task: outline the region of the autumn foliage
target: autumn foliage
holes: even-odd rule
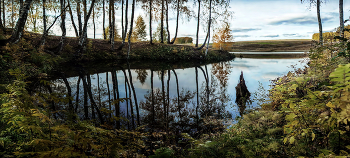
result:
[[[179,44],[192,43],[193,39],[194,38],[188,37],[178,37],[177,39],[176,37],[174,44]]]
[[[213,47],[222,50],[229,50],[230,48],[230,44],[227,42],[232,42],[233,40],[233,36],[231,34],[230,24],[228,22],[224,22],[224,23],[221,28],[216,29],[213,36]]]
[[[324,32],[323,35],[324,42],[331,42],[336,41],[335,37],[338,36],[339,36],[340,32],[340,31],[339,27],[335,32]],[[314,33],[312,37],[312,39],[318,41],[319,39],[319,33]],[[350,33],[347,31],[344,32],[344,37],[347,38],[349,38],[350,37]],[[346,30],[350,29],[350,25],[346,25],[348,26],[345,26],[345,30]]]

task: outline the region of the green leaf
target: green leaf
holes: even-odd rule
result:
[[[316,135],[312,132],[312,142],[314,140]]]
[[[295,117],[296,119],[297,115],[293,113],[290,113],[292,114],[288,114],[286,117],[286,120],[291,121],[293,121]]]

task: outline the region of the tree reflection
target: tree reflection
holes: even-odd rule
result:
[[[211,70],[212,74],[216,77],[219,82],[220,86],[220,101],[222,105],[221,107],[224,107],[224,103],[227,103],[229,100],[229,96],[227,93],[227,85],[228,77],[231,72],[232,67],[231,66],[229,62],[222,62],[218,63],[214,63],[212,64],[212,68]],[[219,115],[222,110],[220,110],[218,111]]]
[[[94,100],[91,89],[91,82],[90,75],[87,75],[87,79],[88,78],[86,81],[85,76],[85,74],[84,73],[80,73],[80,76],[82,79],[83,84],[84,88],[84,92],[87,92],[88,96],[89,96],[92,107],[91,110],[92,108],[92,117],[93,115],[92,119],[94,117],[94,113],[93,110],[96,110],[97,113],[100,121],[102,125],[103,123],[104,125],[104,120],[102,115]],[[87,113],[88,115],[88,111],[87,106],[85,107],[84,105],[84,108],[87,108],[84,110],[86,115]],[[90,83],[89,86],[88,85],[89,82]],[[88,82],[87,84],[87,80],[88,80]],[[86,119],[86,116],[85,117]]]
[[[124,79],[128,87],[128,91],[126,89],[126,95],[128,94],[127,92],[129,92],[128,98],[129,98],[127,101],[127,107],[129,102],[128,101],[130,100],[130,112],[131,118],[132,128],[135,129],[135,123],[134,116],[133,103],[131,99],[131,89],[129,81],[124,68],[122,66],[121,68],[122,70],[124,75]],[[129,116],[129,112],[127,112],[127,117]]]
[[[144,84],[146,79],[148,75],[147,71],[145,70],[147,69],[136,69],[135,71],[137,74],[137,79],[141,82],[139,83]]]
[[[206,66],[199,67],[194,67],[195,71],[195,78],[188,80],[195,80],[196,84],[196,89],[190,90],[180,85],[177,70],[171,69],[156,71],[151,69],[149,74],[146,70],[134,70],[138,75],[138,79],[140,83],[146,81],[146,77],[150,75],[150,88],[144,96],[144,98],[140,103],[138,100],[135,86],[133,80],[129,63],[125,69],[119,65],[116,67],[122,71],[123,78],[116,68],[108,71],[105,75],[97,74],[92,75],[85,72],[82,67],[78,77],[74,81],[70,79],[60,78],[61,91],[69,98],[75,97],[74,107],[74,111],[77,115],[86,120],[95,119],[106,128],[119,128],[135,129],[146,124],[145,129],[151,132],[163,132],[169,135],[175,134],[179,137],[179,133],[188,133],[194,136],[204,133],[208,133],[219,130],[223,130],[223,121],[219,120],[214,125],[212,121],[231,117],[225,109],[228,103],[229,99],[227,92],[227,77],[229,72],[229,67],[224,65],[215,65],[212,71],[212,75],[210,75]],[[72,106],[72,101],[67,100],[64,106],[69,110]],[[124,98],[127,98],[124,103],[119,101]],[[153,76],[158,73],[159,80]],[[225,74],[225,77],[220,77],[220,74]],[[177,89],[173,92],[171,91],[173,87]],[[198,74],[200,70],[202,74]],[[142,113],[138,110],[142,109]]]
[[[130,66],[129,62],[127,63],[129,76],[130,80],[129,81],[133,92],[135,107],[136,107],[137,121],[137,125],[140,126],[140,119],[139,110],[137,98],[133,82],[132,77]]]
[[[222,62],[218,63],[214,63],[213,62],[211,71],[214,76],[219,80],[220,86],[221,87],[225,87],[227,86],[228,76],[231,72],[232,67],[231,66],[229,62]]]
[[[114,98],[113,102],[115,110],[115,117],[117,118],[116,123],[116,128],[119,129],[120,129],[120,124],[119,120],[120,114],[120,103],[119,98],[120,100],[119,94],[119,90],[117,77],[117,73],[118,72],[115,71],[111,72],[113,87],[113,94]]]
[[[199,91],[198,68],[195,66],[196,78],[196,86],[197,91],[191,91],[183,89],[180,93],[176,71],[172,70],[176,79],[177,95],[171,98],[169,90],[170,84],[170,69],[168,72],[167,85],[165,85],[164,77],[165,71],[160,71],[161,87],[154,90],[153,85],[153,71],[151,71],[151,91],[149,91],[144,95],[145,101],[140,101],[140,106],[145,112],[142,119],[142,123],[150,126],[149,130],[163,131],[167,133],[182,132],[196,134],[205,132],[208,133],[212,132],[220,126],[220,130],[225,129],[219,121],[216,125],[211,124],[207,124],[207,118],[218,119],[230,118],[231,116],[225,109],[229,100],[227,92],[227,87],[223,87],[222,89],[217,89],[218,83],[211,74],[211,78],[212,81],[208,87],[207,80],[201,85],[201,91]],[[226,97],[220,99],[221,95]],[[196,101],[193,101],[196,94]],[[207,76],[205,72],[205,76]]]
[[[79,96],[80,90],[80,83],[81,79],[79,76],[78,78],[76,92],[76,99],[75,103],[76,103],[75,107],[75,111],[74,109],[75,113],[77,113],[78,108],[79,104],[79,98],[80,94]]]

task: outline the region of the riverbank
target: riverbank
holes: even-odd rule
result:
[[[212,62],[225,60],[225,61],[233,59],[234,55],[228,52],[214,49],[209,49],[208,54],[205,56],[205,49],[198,50],[194,47],[189,45],[183,45],[167,44],[155,43],[151,44],[147,41],[143,42],[131,42],[131,51],[129,57],[129,61],[138,60],[147,60],[185,61],[183,60],[191,61],[196,60]],[[81,58],[77,59],[78,38],[74,37],[66,37],[65,40],[62,51],[58,51],[58,46],[62,36],[47,36],[45,45],[43,48],[43,52],[51,55],[55,57],[59,56],[65,61],[82,61],[119,60],[124,60],[127,58],[128,46],[129,48],[127,41],[121,49],[117,49],[122,45],[122,41],[115,40],[114,49],[111,49],[111,45],[108,40],[100,39],[88,39],[87,42],[86,52],[84,52]],[[25,44],[24,49],[31,47],[28,49],[39,49],[39,44],[41,40],[42,34],[28,32],[24,32],[23,36],[20,44],[15,44],[18,45]],[[11,29],[7,29],[3,35],[2,33],[2,38],[9,37],[12,31]],[[1,48],[2,54],[7,53],[6,48]]]
[[[232,44],[231,49],[228,51],[233,52],[306,52],[310,50],[313,46],[313,43],[311,39],[284,39],[280,40],[267,40],[247,41],[240,41],[229,43]]]
[[[125,61],[127,57],[128,43],[126,43],[122,49],[117,49],[123,43],[120,41],[115,41],[115,49],[111,50],[111,45],[108,40],[98,39],[88,39],[86,50],[79,59],[77,58],[78,40],[76,37],[66,37],[62,50],[58,52],[58,46],[62,37],[58,36],[47,36],[45,46],[39,46],[41,40],[42,34],[28,32],[24,32],[21,40],[15,44],[9,44],[0,48],[0,65],[2,69],[0,73],[0,83],[9,83],[11,80],[7,70],[21,67],[26,76],[33,77],[40,76],[41,73],[50,73],[56,66],[69,63],[67,64],[98,62],[112,62],[116,63]],[[179,45],[155,43],[151,44],[148,42],[135,42],[131,44],[131,51],[128,62],[141,62],[145,60],[155,62],[191,62],[208,63],[231,60],[236,56],[226,51],[210,49],[205,56],[205,49],[197,50],[195,47],[187,45]],[[0,33],[0,38],[5,39],[9,38],[12,31],[11,29],[7,29]]]

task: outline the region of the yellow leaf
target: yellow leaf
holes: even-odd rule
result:
[[[312,141],[315,139],[315,135],[312,131]]]
[[[294,136],[292,136],[289,141],[290,141],[290,144],[293,144],[295,140]]]
[[[287,136],[286,139],[285,137],[283,141],[284,143],[285,145],[288,140]]]
[[[292,103],[288,105],[291,107],[289,108],[294,109],[295,108],[295,104],[293,103]]]
[[[342,135],[346,133],[346,131],[338,130],[338,132]]]
[[[335,106],[330,102],[329,102],[325,105],[331,108],[335,108]]]

